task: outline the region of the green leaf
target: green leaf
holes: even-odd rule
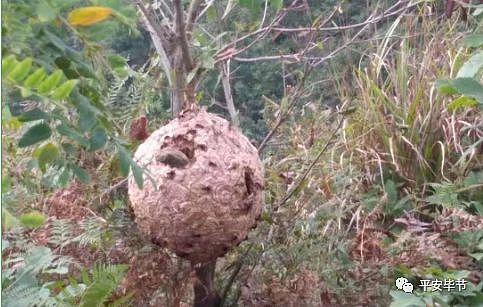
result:
[[[44,223],[45,219],[44,215],[40,212],[36,211],[35,211],[30,212],[25,214],[22,214],[19,219],[20,223],[25,227],[30,228],[36,228],[42,226]]]
[[[72,144],[68,143],[62,143],[62,145],[61,145],[65,153],[68,155],[74,156],[74,155],[76,152],[75,148]]]
[[[483,170],[479,171],[472,171],[463,179],[463,183],[465,187],[481,183],[483,183]]]
[[[2,254],[10,245],[10,244],[8,240],[2,239],[1,244],[1,248]]]
[[[271,4],[276,11],[280,10],[283,6],[283,0],[271,0],[270,4]]]
[[[207,10],[207,15],[208,21],[212,22],[216,20],[216,11],[213,5],[211,5]]]
[[[83,307],[105,306],[104,302],[109,299],[113,292],[117,287],[128,267],[125,265],[108,265],[110,266],[95,265],[92,271],[92,281],[84,293],[80,301],[80,306]]]
[[[80,100],[79,103],[79,127],[82,132],[84,132],[90,129],[96,122],[96,118],[95,113],[91,110],[91,106],[88,101],[84,100]]]
[[[65,136],[71,139],[84,146],[89,146],[88,138],[87,140],[83,135],[73,128],[70,127],[63,123],[56,127],[57,130],[60,134]]]
[[[32,95],[32,91],[30,89],[22,87],[21,89],[20,87],[21,93],[21,95],[23,98],[28,97]]]
[[[123,78],[127,77],[129,73],[127,69],[124,67],[117,67],[113,69],[113,70],[117,77],[122,78]]]
[[[256,14],[261,8],[261,1],[259,0],[239,0],[240,7],[241,6],[247,8],[251,11],[252,14]]]
[[[133,160],[131,167],[132,172],[136,183],[139,189],[142,189],[143,187],[143,175],[142,170]]]
[[[38,158],[39,168],[43,171],[41,172],[45,172],[47,164],[52,162],[56,160],[59,156],[59,150],[56,145],[52,144],[53,143],[49,143],[41,147],[40,152]]]
[[[20,63],[16,64],[12,71],[9,73],[7,77],[18,82],[23,80],[28,74],[30,71],[32,63],[32,59],[31,58],[27,58],[20,62]]]
[[[459,93],[459,94],[475,98],[480,104],[483,104],[483,86],[479,82],[472,78],[455,78],[457,79],[445,80],[437,80],[436,85],[440,93],[445,94],[454,94]]]
[[[31,88],[36,88],[40,83],[46,76],[43,66],[42,68],[39,68],[25,80],[24,85],[25,86]]]
[[[481,252],[477,252],[475,253],[468,253],[468,255],[472,257],[477,261],[479,261],[483,259],[483,253]]]
[[[74,49],[67,45],[65,41],[45,28],[44,27],[41,31],[46,37],[50,43],[56,47],[57,49],[71,58],[80,58],[80,53]]]
[[[40,22],[48,22],[54,20],[57,14],[58,14],[58,10],[50,5],[45,1],[40,1],[37,6],[36,8],[36,12]]]
[[[406,293],[402,291],[398,291],[392,290],[390,294],[393,300],[391,304],[390,303],[390,307],[426,307],[426,303],[420,298],[410,293]]]
[[[479,82],[474,79],[470,78],[457,78],[450,81],[450,82],[457,90],[460,94],[471,97],[475,98],[480,104],[483,104],[483,87]]]
[[[18,145],[20,147],[26,147],[47,139],[50,137],[52,132],[50,128],[47,124],[42,122],[34,126],[33,126],[26,131],[19,140]]]
[[[456,94],[457,92],[456,88],[451,84],[450,80],[437,80],[435,85],[438,90],[439,93],[444,95],[445,94],[449,95]]]
[[[396,183],[395,185],[394,181],[389,179],[385,183],[385,191],[387,195],[388,202],[389,204],[393,204],[396,202],[398,197]]]
[[[18,63],[14,56],[12,55],[10,55],[3,59],[2,60],[2,74],[5,76],[9,74],[16,65]]]
[[[62,170],[57,178],[55,178],[55,184],[61,187],[62,187],[66,186],[70,179],[72,175],[72,173],[71,169],[67,167],[64,167],[60,170]]]
[[[446,184],[430,183],[430,186],[434,189],[434,193],[431,195],[426,197],[425,200],[429,203],[437,205],[441,205],[445,207],[453,207],[457,206],[460,202],[457,195],[455,186],[450,184]]]
[[[125,295],[117,299],[111,303],[110,302],[109,307],[129,306],[131,306],[130,302],[134,294],[134,291],[130,291],[132,292],[129,292]]]
[[[452,111],[460,107],[473,107],[479,104],[477,102],[474,98],[463,96],[460,97],[454,100],[450,103],[448,104],[447,109],[450,111]]]
[[[71,164],[71,169],[72,169],[74,174],[81,182],[86,184],[90,182],[90,177],[86,170],[75,164]]]
[[[483,67],[483,51],[481,51],[471,56],[469,60],[465,62],[461,68],[459,70],[457,74],[457,78],[472,78],[477,77],[477,76],[479,72]]]
[[[54,91],[51,97],[52,99],[56,100],[60,100],[64,99],[69,96],[71,92],[74,88],[78,82],[78,80],[74,79],[72,79],[65,82],[57,88]]]
[[[208,54],[204,54],[201,59],[201,66],[209,70],[210,70],[214,68],[215,62],[212,56]]]
[[[472,16],[477,17],[483,13],[483,7],[481,7],[477,8],[479,7],[475,8],[474,12],[473,10]]]
[[[43,111],[38,108],[35,108],[26,112],[22,113],[17,117],[20,122],[27,122],[36,120],[45,119],[45,120],[49,119],[49,114]]]
[[[130,164],[131,164],[130,161],[131,159],[128,153],[123,147],[119,146],[118,151],[119,164],[122,177],[123,176],[127,176],[129,172]]]
[[[1,192],[2,194],[10,190],[11,184],[11,179],[5,172],[2,176],[1,183]]]
[[[2,229],[7,230],[8,230],[15,226],[19,224],[19,221],[6,209],[2,207],[2,211],[1,209],[2,214],[1,215],[2,225]]]
[[[63,74],[62,70],[57,70],[54,72],[39,84],[38,89],[40,94],[44,94],[48,93],[54,89],[59,83],[63,75]]]
[[[125,58],[119,55],[115,54],[111,54],[107,56],[107,60],[108,60],[110,66],[114,69],[114,68],[125,67],[127,62]]]
[[[478,47],[482,45],[483,45],[483,34],[470,34],[472,35],[467,35],[464,39],[464,43],[465,47]]]
[[[107,136],[105,130],[102,128],[96,128],[89,139],[89,151],[95,151],[102,148],[106,144],[107,140]]]

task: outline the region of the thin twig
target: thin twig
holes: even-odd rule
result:
[[[259,154],[264,148],[283,122],[287,119],[290,112],[295,106],[298,99],[302,96],[303,92],[303,88],[306,79],[308,75],[313,68],[308,65],[306,65],[303,78],[302,79],[293,93],[289,97],[289,102],[286,112],[280,112],[275,125],[267,135],[262,141],[258,147]]]
[[[150,33],[153,43],[157,52],[160,57],[164,72],[168,80],[169,85],[172,86],[173,82],[171,75],[172,66],[166,51],[168,48],[168,44],[164,38],[164,35],[155,20],[150,11],[148,11],[144,4],[141,0],[133,0],[139,8],[144,17],[144,22],[147,29]]]
[[[226,284],[222,292],[220,306],[222,307],[234,282],[242,267],[244,263],[247,256],[251,250],[255,243],[251,242],[247,249],[240,258],[238,258],[235,264],[235,267]]]
[[[324,146],[319,152],[309,166],[304,172],[303,174],[299,176],[296,180],[296,184],[294,184],[282,199],[279,203],[274,206],[274,211],[276,211],[292,197],[295,192],[300,186],[305,179],[321,157],[332,143],[332,141],[341,127],[344,119],[341,119]]]
[[[186,25],[186,30],[187,32],[191,32],[193,28],[195,21],[197,18],[199,8],[201,4],[201,0],[192,0],[189,7],[188,11],[188,15]]]
[[[99,201],[103,201],[101,200],[106,196],[110,194],[116,190],[126,185],[128,181],[128,178],[126,177],[117,183],[104,190],[99,196]]]
[[[273,22],[270,25],[247,34],[231,42],[220,49],[217,54],[222,52],[227,49],[235,46],[236,44],[241,42],[256,35],[260,35],[252,41],[249,45],[251,48],[255,41],[258,41],[271,31],[288,32],[296,32],[319,31],[317,32],[326,31],[339,31],[352,29],[374,24],[382,20],[400,13],[419,4],[424,1],[418,1],[413,3],[409,1],[398,1],[398,2],[376,17],[371,16],[363,22],[345,26],[323,27],[330,19],[328,18],[318,27],[305,27],[293,28],[279,27],[275,26]],[[246,50],[249,49],[248,46],[239,50],[233,55],[237,55]],[[408,4],[394,11],[392,10],[407,2]],[[335,13],[334,11],[329,17],[333,17]]]
[[[263,28],[263,25],[265,21],[268,5],[268,0],[265,0],[264,10],[262,19],[260,25],[259,29],[260,27],[260,29]]]
[[[221,63],[219,68],[221,80],[224,92],[226,105],[230,115],[232,124],[237,127],[239,127],[239,121],[236,109],[234,103],[230,83],[230,59],[225,63]]]
[[[295,53],[293,54],[274,55],[272,56],[262,56],[250,58],[234,57],[233,59],[240,62],[255,62],[259,61],[276,60],[283,60],[293,62],[298,62],[304,57],[301,57],[300,53]]]

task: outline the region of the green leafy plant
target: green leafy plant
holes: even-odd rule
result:
[[[34,246],[23,252],[17,252],[11,255],[8,260],[3,262],[2,271],[2,295],[3,301],[6,306],[39,306],[52,304],[54,301],[49,289],[52,284],[43,278],[47,276],[56,274],[66,274],[68,271],[68,266],[70,259],[64,256],[54,255],[49,248],[42,246]]]
[[[470,48],[477,48],[470,55],[468,60],[463,63],[454,79],[440,80],[437,81],[436,85],[441,94],[457,94],[461,96],[455,99],[447,106],[450,111],[460,107],[470,107],[478,105],[481,107],[483,104],[483,86],[479,81],[483,72],[483,52],[480,48],[483,44],[483,36],[476,34],[466,36],[464,43],[465,47]]]
[[[130,294],[121,297],[111,301],[111,296],[116,289],[128,267],[125,265],[105,265],[97,263],[93,267],[89,273],[85,269],[81,270],[81,282],[77,282],[73,277],[69,278],[69,284],[60,290],[59,294],[55,298],[56,301],[73,306],[85,306],[83,307],[98,306],[109,306],[122,306],[128,302],[130,297]]]

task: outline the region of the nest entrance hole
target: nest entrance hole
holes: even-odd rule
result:
[[[254,192],[255,186],[254,182],[252,178],[253,176],[253,172],[251,169],[247,168],[245,168],[244,173],[244,177],[247,195],[249,196],[250,195]]]
[[[168,147],[174,148],[182,152],[190,160],[194,160],[195,150],[195,145],[194,141],[192,137],[187,137],[190,135],[194,135],[196,132],[196,130],[189,130],[188,135],[178,135],[172,138],[170,137],[165,137],[162,146],[161,144],[161,149],[170,148]],[[194,133],[190,132],[194,131]]]

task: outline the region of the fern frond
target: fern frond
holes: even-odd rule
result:
[[[81,227],[83,231],[81,234],[74,239],[77,242],[82,246],[100,246],[102,242],[102,237],[105,231],[104,223],[100,219],[93,217],[95,218],[88,218],[84,219],[81,223]]]
[[[15,265],[3,271],[4,274],[8,276],[5,280],[7,283],[6,287],[2,289],[2,296],[5,302],[4,306],[41,306],[52,305],[52,299],[50,296],[49,283],[42,283],[37,277],[40,273],[45,274],[63,274],[68,272],[68,264],[71,262],[69,257],[54,255],[50,249],[44,246],[37,246],[28,249],[24,255],[20,253],[16,254],[15,257],[10,257],[8,261],[15,262]]]
[[[110,107],[115,107],[117,103],[122,91],[124,86],[128,79],[128,77],[124,77],[126,78],[115,78],[111,85],[109,87],[109,91],[107,95],[107,105]]]
[[[22,283],[10,288],[2,293],[2,305],[10,307],[21,307],[40,306],[39,303],[40,302],[47,300],[50,295],[50,291],[48,289],[38,286],[26,283]]]
[[[92,270],[92,283],[88,286],[81,299],[80,306],[86,307],[95,306],[103,306],[103,304],[112,294],[117,287],[128,267],[127,265],[115,265],[95,264]]]
[[[49,243],[60,246],[61,248],[71,243],[73,239],[73,232],[72,221],[65,219],[59,219],[53,221],[50,229]]]

